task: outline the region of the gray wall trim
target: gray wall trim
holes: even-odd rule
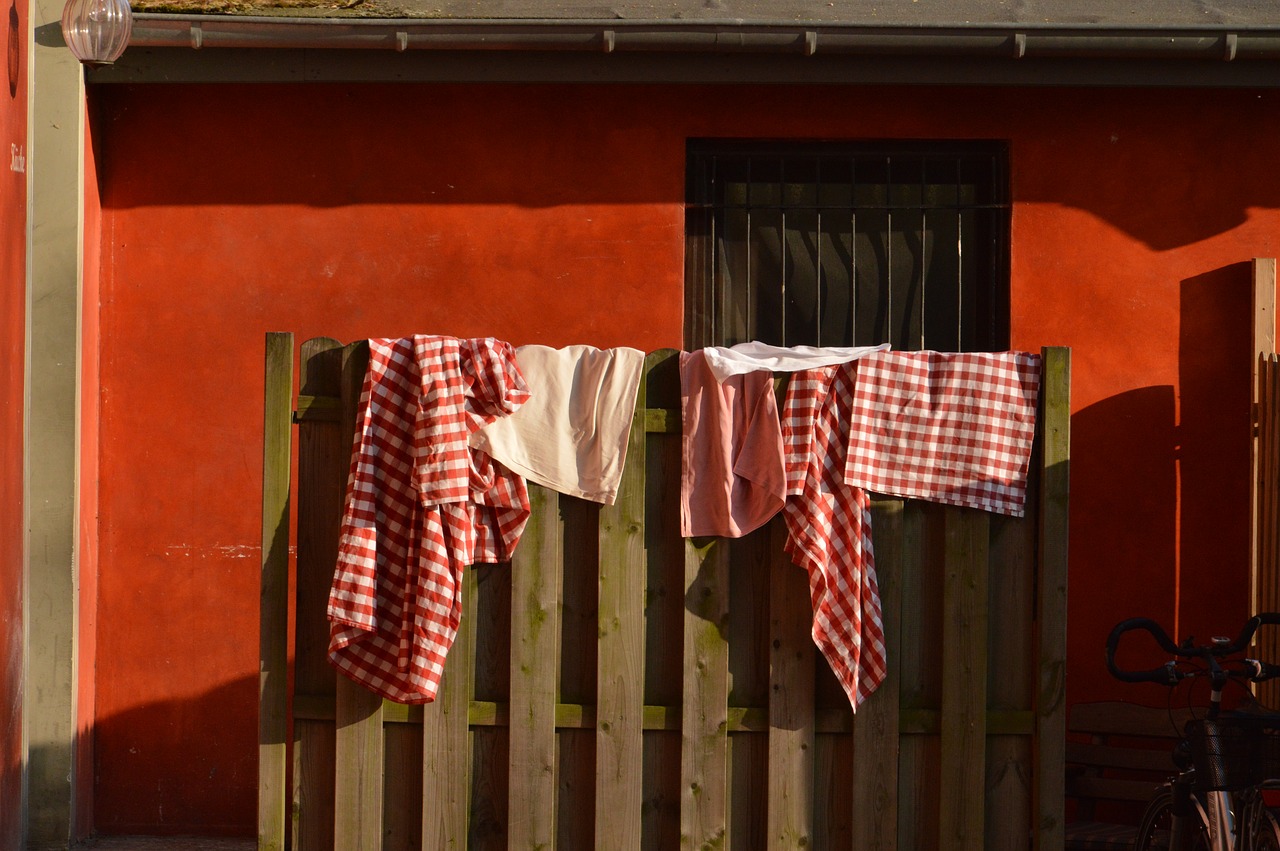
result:
[[[76,471],[78,452],[79,281],[81,267],[83,88],[82,68],[64,47],[49,44],[40,35],[58,27],[62,0],[33,0],[30,9],[35,38],[30,67],[28,267],[26,483],[27,539],[27,664],[24,714],[27,737],[27,834],[32,847],[67,847],[74,838],[77,649],[77,587],[76,556],[77,510]]]

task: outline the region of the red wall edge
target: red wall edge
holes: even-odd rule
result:
[[[7,88],[0,91],[0,160],[5,166],[0,172],[0,848],[19,848],[23,833],[22,802],[24,626],[23,603],[24,592],[23,443],[24,413],[27,208],[27,6],[12,1],[6,12]]]

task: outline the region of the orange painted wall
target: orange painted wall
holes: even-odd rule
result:
[[[19,848],[22,836],[22,802],[23,598],[23,417],[24,413],[27,195],[26,185],[27,83],[26,62],[27,6],[12,1],[4,20],[4,40],[8,61],[0,90],[0,200],[0,848]]]
[[[1005,139],[1010,144],[1013,194],[1012,325],[1014,347],[1072,346],[1074,368],[1069,699],[1127,694],[1101,671],[1101,639],[1119,618],[1143,613],[1196,634],[1235,628],[1247,605],[1248,520],[1249,258],[1280,253],[1280,175],[1266,142],[1280,134],[1279,93],[1239,92],[604,86],[403,85],[95,87],[94,91],[102,206],[99,590],[97,619],[96,820],[100,832],[253,832],[262,345],[268,329],[348,339],[419,332],[498,335],[516,343],[678,346],[682,336],[684,145],[687,137]]]

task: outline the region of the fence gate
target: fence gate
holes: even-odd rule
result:
[[[532,516],[512,565],[480,565],[466,573],[462,627],[448,660],[438,701],[421,708],[387,703],[336,675],[327,663],[325,612],[367,345],[315,339],[302,343],[297,396],[293,389],[294,338],[276,333],[267,338],[259,847],[266,849],[603,849],[807,849],[1062,849],[1069,351],[1045,349],[1041,409],[1025,520],[896,499],[874,501],[873,524],[890,664],[889,680],[854,713],[809,636],[811,613],[805,574],[784,555],[781,519],[744,540],[684,540],[679,536],[680,433],[678,364],[672,350],[649,355],[621,490],[615,506],[599,506],[530,485]],[[289,557],[291,500],[296,506],[296,564]],[[297,461],[297,491],[290,492],[291,457]]]

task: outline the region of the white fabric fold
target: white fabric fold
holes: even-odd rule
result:
[[[776,372],[793,372],[827,366],[833,366],[856,360],[870,354],[888,350],[889,344],[852,347],[775,346],[753,341],[729,347],[708,347],[704,350],[708,366],[719,382],[731,376],[761,370]]]
[[[514,415],[502,418],[472,434],[469,445],[484,451],[517,474],[556,491],[608,505],[615,501],[626,457],[630,431],[645,354],[627,346],[603,350],[581,344],[558,349],[529,344],[516,349],[516,361],[532,395],[529,401]]]

